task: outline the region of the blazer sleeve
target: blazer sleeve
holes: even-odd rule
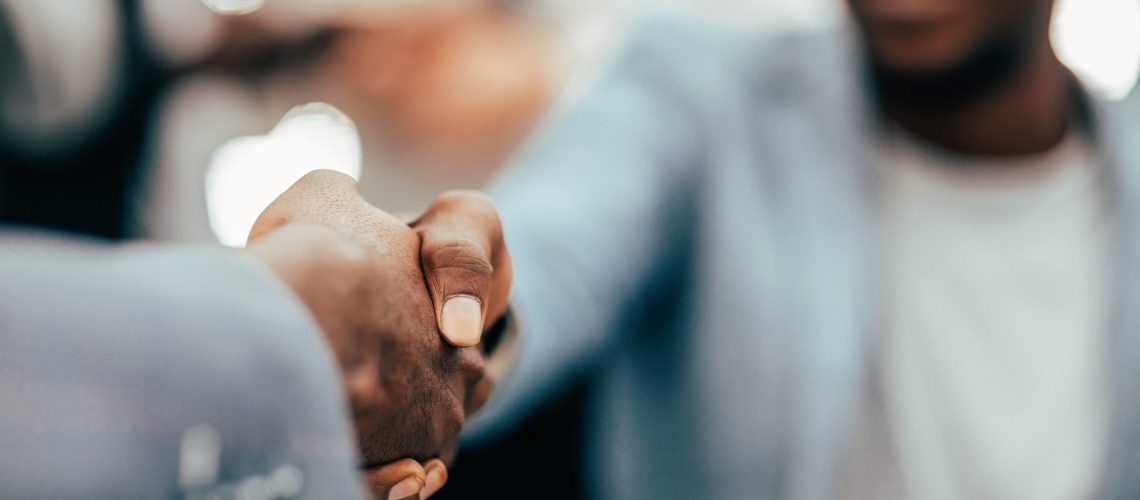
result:
[[[217,248],[107,247],[0,234],[0,465],[0,498],[136,498],[232,496],[245,487],[287,498],[360,498],[364,490],[355,471],[356,457],[334,359],[304,307],[268,270],[236,251]]]
[[[661,273],[668,272],[670,256],[688,235],[685,222],[695,189],[692,174],[699,141],[674,82],[656,59],[651,39],[636,34],[581,97],[571,95],[558,106],[502,176],[488,189],[499,207],[507,243],[514,259],[515,279],[511,298],[512,326],[518,337],[504,339],[512,352],[511,367],[487,405],[469,425],[469,437],[478,440],[497,434],[621,340],[620,322],[623,311],[645,291]]]

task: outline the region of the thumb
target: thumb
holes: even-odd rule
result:
[[[461,191],[446,193],[436,200],[422,218],[412,224],[421,237],[421,258],[423,270],[436,312],[440,330],[447,341],[458,347],[474,346],[480,342],[486,320],[495,273],[493,262],[494,242],[501,237],[497,213],[484,194]]]
[[[448,341],[458,347],[469,347],[480,343],[485,319],[485,305],[490,291],[493,269],[485,249],[468,238],[453,233],[445,240],[426,240],[422,250],[423,267],[434,305],[440,330]]]

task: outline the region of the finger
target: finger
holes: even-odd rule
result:
[[[424,466],[426,474],[426,484],[422,494],[423,498],[426,499],[438,492],[446,483],[448,479],[448,473],[447,468],[443,461],[439,459],[431,459]]]
[[[410,459],[404,459],[366,471],[366,481],[375,498],[382,500],[395,500],[418,499],[428,480],[424,469],[417,461]]]
[[[448,383],[453,393],[462,396],[465,414],[469,415],[483,406],[490,394],[493,386],[491,381],[486,372],[487,358],[480,348],[461,348],[454,350],[445,367],[452,376],[448,378]]]
[[[473,386],[468,388],[464,411],[469,415],[477,411],[483,407],[490,398],[494,388],[494,382],[489,376],[483,376],[476,381]]]
[[[421,236],[421,259],[428,285],[436,311],[439,327],[446,340],[459,347],[473,346],[479,343],[487,317],[496,273],[495,262],[502,250],[502,235],[497,212],[487,195],[470,191],[452,191],[440,196],[413,226]]]

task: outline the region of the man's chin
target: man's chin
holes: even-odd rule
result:
[[[877,71],[901,75],[910,75],[916,77],[935,77],[953,72],[958,67],[969,57],[967,52],[959,50],[952,50],[945,45],[928,46],[928,44],[917,43],[907,46],[900,46],[896,44],[884,44],[870,47],[871,59]]]
[[[1028,57],[1024,45],[1015,37],[1000,37],[972,47],[960,48],[951,42],[932,37],[910,45],[900,44],[897,40],[885,41],[869,41],[871,71],[876,89],[881,98],[905,105],[936,110],[957,107],[987,95],[1014,76]]]
[[[924,25],[892,25],[880,23],[860,23],[860,29],[872,59],[882,70],[894,73],[935,75],[951,71],[955,68],[963,65],[993,44],[1000,35],[987,37],[976,33],[976,29],[953,22]]]

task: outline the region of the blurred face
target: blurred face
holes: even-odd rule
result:
[[[1048,40],[1048,24],[1054,0],[848,0],[878,70],[893,73],[918,75],[950,72],[991,50],[1011,50],[1010,44],[1029,46]]]

